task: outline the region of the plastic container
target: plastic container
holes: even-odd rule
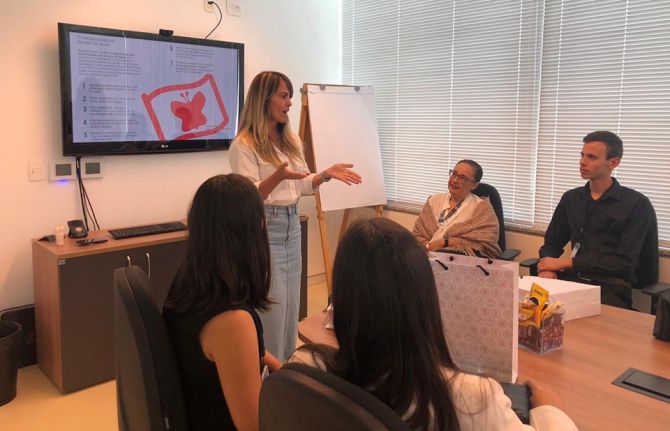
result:
[[[554,313],[549,317],[541,321],[541,324],[539,328],[532,323],[527,321],[524,322],[520,321],[518,331],[518,342],[519,346],[531,352],[538,354],[542,354],[562,348],[564,337],[564,318],[565,310],[561,309]]]
[[[4,405],[15,398],[17,390],[17,378],[22,331],[20,323],[8,321],[0,321],[0,406]]]

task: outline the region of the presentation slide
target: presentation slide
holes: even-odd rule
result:
[[[113,36],[74,33],[70,34],[70,60],[74,143],[89,143],[119,141],[152,141],[206,139],[232,139],[236,133],[238,116],[239,84],[237,51],[233,49]]]

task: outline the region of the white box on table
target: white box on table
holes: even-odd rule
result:
[[[591,285],[555,279],[550,279],[531,276],[523,276],[519,281],[519,298],[523,298],[528,295],[532,284],[536,283],[548,291],[553,300],[561,302],[565,305],[565,314],[564,321],[567,321],[601,314],[601,305],[600,286]]]

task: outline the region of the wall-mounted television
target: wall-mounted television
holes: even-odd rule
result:
[[[59,37],[63,156],[184,152],[228,149],[236,133],[243,100],[244,44],[236,43],[58,23]]]

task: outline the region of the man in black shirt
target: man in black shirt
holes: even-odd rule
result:
[[[620,163],[623,152],[623,143],[616,134],[606,131],[596,131],[584,136],[580,162],[580,176],[588,181],[585,186],[567,191],[562,197],[554,212],[551,222],[545,234],[545,241],[539,252],[538,276],[548,278],[556,278],[601,285],[601,303],[631,309],[632,303],[631,287],[636,282],[635,271],[647,229],[656,216],[649,200],[639,192],[620,185],[616,179],[611,177],[611,173]],[[561,257],[564,247],[570,240],[572,247],[572,254]]]

